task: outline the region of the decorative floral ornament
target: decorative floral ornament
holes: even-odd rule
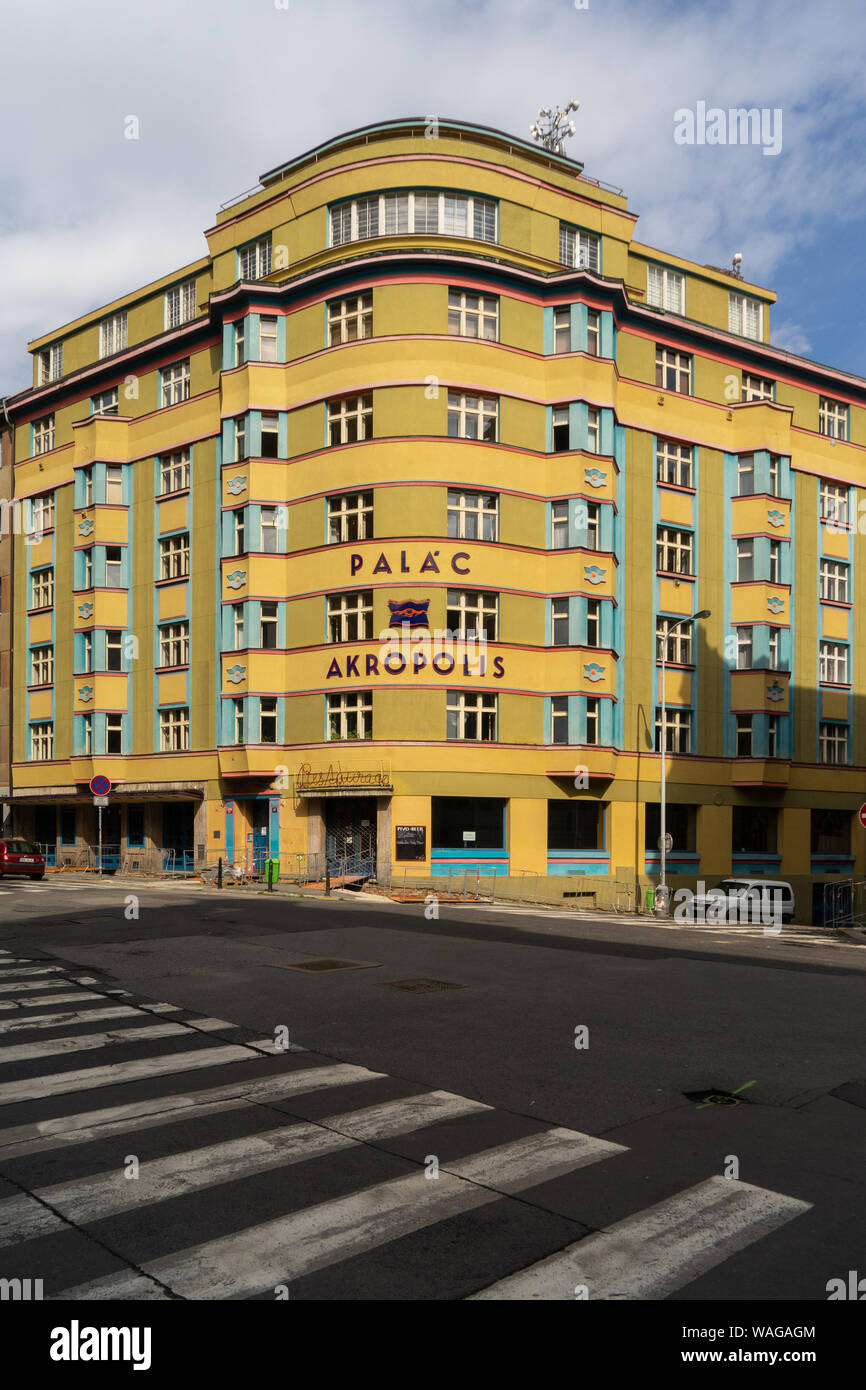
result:
[[[593,584],[599,584],[604,581],[606,574],[605,569],[593,564],[584,566],[584,573],[587,580]]]
[[[592,487],[597,488],[603,487],[606,481],[607,476],[606,472],[594,467],[587,467],[585,470],[585,479]]]
[[[86,537],[92,533],[94,529],[94,522],[90,519],[85,518],[79,522],[78,529],[80,535]]]
[[[767,698],[773,701],[781,701],[784,697],[784,688],[776,682],[767,687],[766,693]]]
[[[585,664],[583,668],[585,678],[593,682],[595,682],[603,679],[605,674],[605,670],[603,666],[596,662]]]
[[[784,608],[784,601],[781,597],[774,595],[767,600],[767,608],[774,614],[780,614]]]
[[[231,683],[239,683],[245,680],[246,676],[246,665],[236,664],[226,670],[226,679]]]
[[[783,525],[785,520],[785,514],[777,509],[769,509],[767,513],[767,517],[769,524],[775,527],[779,527]]]
[[[92,617],[94,610],[94,606],[92,602],[84,602],[79,605],[78,611],[80,618],[87,620]]]
[[[246,475],[237,475],[228,481],[226,485],[226,489],[229,493],[238,494],[246,489],[247,483]]]
[[[232,588],[237,589],[245,585],[246,581],[246,571],[240,570],[235,570],[228,575],[226,579],[227,586]]]
[[[94,689],[92,686],[86,685],[78,688],[78,695],[80,700],[86,702],[90,701],[93,697]]]

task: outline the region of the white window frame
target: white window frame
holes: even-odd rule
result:
[[[587,442],[587,451],[596,454],[600,453],[601,411],[590,406],[587,410],[586,436]]]
[[[729,295],[729,332],[760,342],[763,336],[763,304],[755,298],[731,291]]]
[[[362,293],[328,301],[327,308],[327,340],[329,347],[368,339],[373,336],[373,297],[372,290]]]
[[[769,669],[774,670],[780,670],[781,652],[781,628],[770,626],[768,633],[768,653]]]
[[[123,465],[107,464],[105,471],[105,500],[107,505],[123,505]]]
[[[334,247],[369,238],[391,235],[437,235],[458,236],[493,243],[498,240],[498,203],[493,199],[438,190],[393,190],[333,204],[329,210],[329,245]]]
[[[272,244],[270,234],[238,249],[238,259],[237,268],[239,281],[253,281],[265,278],[272,273]]]
[[[656,545],[656,569],[662,573],[693,575],[694,537],[693,532],[679,528],[660,524],[657,528]],[[661,562],[674,561],[673,565]]]
[[[651,263],[647,267],[647,305],[681,316],[685,316],[685,300],[686,278],[684,274],[667,267]]]
[[[661,662],[663,643],[666,647],[665,664],[692,666],[693,635],[693,625],[681,624],[671,630],[671,625],[679,622],[675,617],[659,615],[656,622],[656,664],[660,666]]]
[[[105,754],[121,755],[123,750],[123,717],[121,713],[106,713],[105,722]],[[117,748],[111,749],[112,735],[117,735]]]
[[[590,696],[585,698],[585,746],[597,746],[599,742],[600,712],[601,703],[599,697]]]
[[[30,761],[36,762],[53,760],[54,734],[53,721],[38,721],[30,724]]]
[[[570,617],[571,605],[568,597],[560,597],[551,599],[551,645],[555,647],[570,646]]]
[[[692,390],[691,381],[693,359],[692,355],[657,344],[655,361],[656,371],[655,383],[658,390],[690,395]],[[671,373],[675,384],[670,384]]]
[[[35,686],[48,686],[54,684],[54,649],[52,644],[41,644],[31,648],[31,676],[30,685]]]
[[[448,690],[446,701],[446,738],[452,740],[478,742],[497,742],[498,703],[496,693],[483,691]],[[470,732],[474,725],[475,732]]]
[[[497,343],[499,336],[499,296],[486,295],[479,292],[452,288],[448,294],[448,335],[466,337]]]
[[[328,446],[332,447],[364,441],[373,437],[373,393],[369,392],[362,394],[342,397],[327,401],[327,416]]]
[[[188,751],[190,745],[189,708],[185,706],[159,710],[160,740],[160,752],[167,752]]]
[[[164,624],[159,628],[160,642],[159,664],[161,669],[181,667],[189,665],[189,620],[179,620]]]
[[[32,572],[31,577],[31,609],[39,609],[53,607],[54,603],[54,566],[49,566]]]
[[[32,430],[33,456],[42,455],[52,450],[55,446],[55,417],[53,413],[33,421]]]
[[[278,736],[278,697],[264,696],[260,698],[259,711],[259,742],[263,744],[276,744]],[[265,720],[273,721],[273,737],[265,737]]]
[[[821,478],[819,486],[820,515],[822,522],[830,522],[837,526],[847,528],[849,511],[849,490],[847,485]]]
[[[585,269],[595,273],[600,273],[601,253],[601,239],[599,235],[560,221],[559,232],[559,263],[573,269]]]
[[[42,533],[54,529],[55,523],[55,506],[54,491],[43,493],[32,498],[32,524],[35,532]]]
[[[674,440],[663,438],[657,438],[656,447],[657,482],[682,487],[692,488],[693,447]]]
[[[553,310],[553,328],[554,354],[562,354],[572,352],[571,305],[555,306]]]
[[[551,745],[569,745],[569,700],[567,696],[551,697]],[[564,728],[565,737],[557,737],[557,725]]]
[[[601,311],[587,308],[587,351],[589,355],[596,357],[601,356]]]
[[[327,639],[328,643],[342,643],[369,640],[373,635],[373,590],[356,590],[326,595]]]
[[[165,408],[182,403],[190,398],[190,359],[186,359],[161,370],[161,407]]]
[[[265,600],[260,602],[259,623],[259,649],[264,650],[277,650],[279,638],[279,605],[277,601]],[[273,630],[273,642],[265,640],[265,627]]]
[[[691,709],[667,705],[666,710],[664,737],[665,751],[681,754],[689,754],[691,749],[692,718]],[[657,752],[661,742],[661,711],[657,709],[655,722]]]
[[[820,562],[820,600],[842,603],[848,603],[849,565],[841,561],[822,558]]]
[[[119,546],[107,546],[105,552],[105,588],[122,588],[123,548]],[[109,576],[113,577],[116,566],[116,583],[109,583]],[[109,559],[109,554],[117,550],[117,557]],[[92,547],[89,553],[92,555]],[[108,566],[112,567],[110,571]]]
[[[194,319],[196,312],[196,280],[193,278],[167,289],[164,298],[164,325],[166,330],[174,329]]]
[[[753,537],[741,537],[736,540],[736,582],[752,582],[755,578],[755,541]],[[747,574],[743,572],[747,568],[751,571]]]
[[[497,541],[499,530],[499,495],[495,493],[479,492],[461,489],[448,489],[446,502],[447,518],[447,534],[449,539]]]
[[[499,602],[499,593],[486,591],[448,589],[446,599],[446,629],[454,636],[479,640],[483,634],[488,641],[497,641]]]
[[[824,764],[837,765],[845,765],[848,761],[848,728],[847,724],[822,721],[819,725],[819,762]]]
[[[737,456],[737,497],[755,496],[755,458],[753,452]]]
[[[328,497],[326,504],[328,544],[336,544],[358,541],[373,538],[374,494],[372,490],[360,492],[339,494]]]
[[[117,386],[96,394],[91,399],[91,415],[117,415],[119,411],[119,394]]]
[[[447,412],[448,438],[468,439],[486,442],[498,442],[498,397],[449,390]]]
[[[259,315],[259,350],[258,361],[265,363],[278,363],[278,317],[273,315]],[[267,352],[265,349],[267,343]]]
[[[372,738],[372,690],[367,690],[331,692],[326,695],[326,741],[366,740]],[[336,722],[337,732],[334,732]]]
[[[246,645],[245,638],[246,616],[244,603],[232,604],[232,649],[236,651],[245,649]]]
[[[160,580],[188,578],[190,570],[190,543],[189,532],[185,531],[160,538]]]
[[[569,507],[568,500],[551,503],[551,546],[552,550],[568,549],[570,542]]]
[[[37,355],[37,386],[41,387],[60,379],[62,375],[62,361],[63,345],[61,341],[50,345],[40,350]]]
[[[849,649],[847,644],[835,641],[821,640],[819,644],[819,681],[823,683],[845,685],[849,684]]]
[[[737,643],[737,670],[753,670],[754,646],[754,628],[750,625],[737,627],[736,631]]]
[[[126,311],[120,311],[101,320],[99,324],[99,356],[100,360],[113,355],[126,349],[128,345],[128,324]]]
[[[841,441],[847,441],[849,437],[849,409],[848,405],[832,398],[819,397],[819,434]]]
[[[743,372],[741,386],[741,401],[746,402],[764,401],[768,400],[773,401],[775,397],[775,380],[761,377],[751,373]]]
[[[163,496],[186,490],[190,487],[190,470],[191,464],[190,451],[188,447],[160,457],[160,495]]]
[[[754,722],[753,715],[749,713],[736,713],[736,757],[749,758],[753,757],[754,735]]]

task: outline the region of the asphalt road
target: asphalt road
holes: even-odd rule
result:
[[[429,921],[422,905],[314,900],[168,884],[0,882],[0,1278],[44,1278],[46,1298],[272,1299],[285,1289],[293,1299],[522,1299],[827,1300],[827,1281],[866,1268],[866,1083],[862,1015],[866,948],[814,938],[449,906]],[[343,969],[305,971],[288,968],[316,960],[342,961]],[[702,1092],[733,1094],[734,1104],[688,1099]],[[393,988],[422,979],[433,988]]]

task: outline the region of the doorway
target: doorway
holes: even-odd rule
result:
[[[328,869],[333,873],[347,873],[369,878],[375,873],[377,844],[376,803],[375,798],[335,798],[327,800],[325,809],[326,851]]]

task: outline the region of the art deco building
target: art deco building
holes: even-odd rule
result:
[[[652,876],[658,866],[660,742],[659,639],[666,640],[669,868],[687,878],[766,872],[806,885],[866,867],[858,815],[866,756],[866,723],[856,717],[866,585],[859,562],[858,489],[866,483],[866,381],[769,346],[773,293],[734,274],[641,244],[624,195],[585,176],[579,163],[507,135],[456,121],[405,119],[350,132],[265,174],[257,188],[219,212],[203,257],[34,341],[34,387],[12,399],[16,497],[29,500],[33,536],[15,538],[13,802],[17,829],[61,851],[94,840],[89,778],[101,771],[114,783],[104,834],[121,857],[166,850],[196,861],[326,850],[426,872],[451,866],[569,875]],[[705,609],[712,616],[664,636],[667,624]]]

